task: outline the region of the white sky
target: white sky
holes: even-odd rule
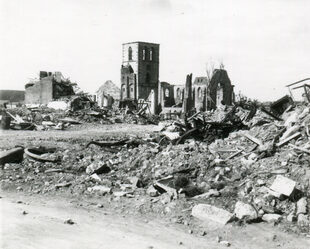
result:
[[[77,82],[84,91],[93,93],[108,79],[119,85],[121,60],[121,43],[133,41],[144,41],[160,43],[160,80],[176,84],[184,84],[187,73],[193,73],[193,77],[205,75],[206,63],[211,60],[217,64],[223,62],[232,82],[236,88],[236,92],[240,91],[249,97],[261,100],[275,100],[288,92],[284,85],[310,76],[310,0],[253,0],[249,1],[191,0],[19,0],[0,0],[0,88],[22,90],[29,79],[37,76],[40,70],[47,71],[61,71],[65,77]]]

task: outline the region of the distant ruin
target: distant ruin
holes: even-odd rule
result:
[[[142,42],[132,42],[123,44],[123,51],[121,71],[121,88],[120,95],[121,101],[129,100],[136,101],[142,100],[149,101],[154,108],[151,108],[153,113],[159,113],[167,108],[174,107],[182,108],[184,97],[185,84],[171,84],[167,82],[159,82],[159,44]],[[191,83],[191,102],[188,104],[190,109],[194,108],[197,111],[203,111],[215,109],[219,105],[232,105],[234,100],[234,87],[231,83],[226,70],[222,69],[215,69],[210,80],[206,77],[196,77],[193,83]]]
[[[25,85],[25,104],[47,104],[51,101],[56,100],[62,97],[66,96],[75,95],[73,88],[73,86],[76,84],[71,82],[69,79],[64,78],[61,72],[57,72],[51,73],[53,72],[40,71],[39,80],[34,80],[30,82]]]

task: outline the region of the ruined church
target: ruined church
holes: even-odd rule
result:
[[[158,113],[166,108],[177,107],[181,108],[184,100],[184,96],[185,84],[171,84],[167,82],[159,81],[159,44],[143,42],[131,42],[129,43],[124,43],[122,47],[121,83],[120,96],[120,100],[133,100],[137,101],[141,99],[149,101],[152,105],[152,113]],[[191,96],[192,106],[198,111],[202,111],[215,109],[219,105],[232,105],[234,98],[234,87],[231,83],[226,70],[222,69],[215,69],[210,80],[206,77],[196,77],[191,85]]]

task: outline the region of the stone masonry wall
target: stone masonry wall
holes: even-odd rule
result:
[[[53,97],[53,87],[52,78],[50,77],[46,77],[37,82],[32,86],[27,87],[25,90],[25,104],[46,104],[51,101],[52,101]]]

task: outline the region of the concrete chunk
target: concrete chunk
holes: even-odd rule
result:
[[[240,219],[247,218],[248,220],[252,220],[257,219],[258,215],[257,216],[257,212],[254,208],[254,207],[249,204],[244,203],[240,201],[238,201],[235,206],[235,210],[234,211],[236,215],[236,217]]]
[[[262,220],[268,222],[272,222],[279,221],[282,217],[281,215],[277,214],[265,214],[262,216]]]
[[[310,224],[308,215],[303,214],[299,214],[298,217],[298,218],[297,222],[299,226],[309,226],[309,224]]]
[[[93,187],[89,187],[88,190],[90,192],[100,192],[98,193],[103,194],[110,193],[111,192],[111,188],[101,185],[97,185]]]
[[[199,204],[195,206],[194,206],[192,210],[192,215],[197,218],[204,221],[209,221],[211,220],[220,223],[224,225],[230,221],[232,219],[233,215],[233,214],[225,210],[211,205],[205,204]]]
[[[158,191],[154,188],[155,187],[151,185],[147,190],[148,191],[146,191],[149,196],[154,197],[158,196],[159,195]]]
[[[297,209],[296,213],[297,215],[300,214],[306,214],[307,212],[307,198],[305,197],[301,198],[297,203]]]
[[[171,140],[175,140],[179,138],[180,136],[179,132],[170,132],[166,131],[161,133],[163,133],[163,135],[164,135]]]
[[[286,196],[290,196],[294,190],[296,185],[296,182],[286,177],[279,175],[278,175],[274,181],[270,189],[274,191],[284,195]]]

